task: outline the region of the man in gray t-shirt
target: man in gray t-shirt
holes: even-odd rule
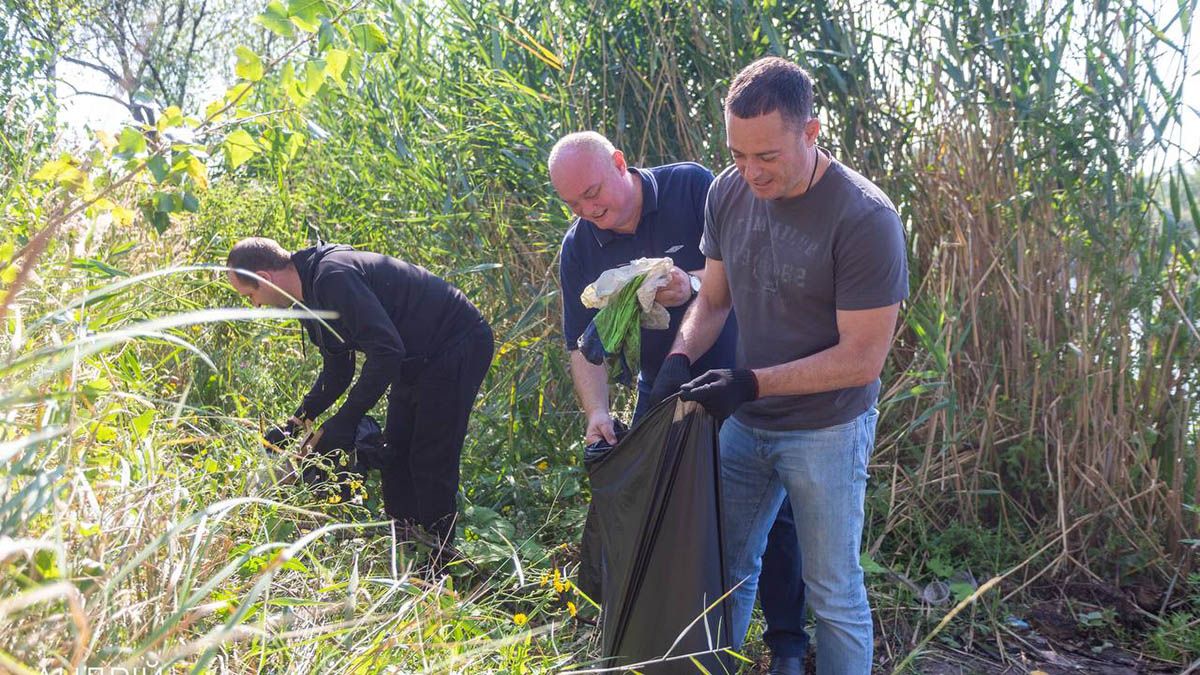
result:
[[[872,622],[859,560],[868,459],[873,446],[879,378],[893,336],[900,302],[908,295],[905,237],[894,205],[874,184],[816,147],[820,122],[812,116],[812,82],[801,68],[780,58],[766,58],[749,65],[735,78],[726,101],[726,132],[735,165],[720,173],[709,190],[701,249],[706,256],[705,282],[684,319],[671,352],[659,372],[652,400],[682,390],[681,399],[699,401],[716,417],[734,416],[721,428],[722,491],[730,582],[742,584],[732,594],[733,639],[739,646],[747,629],[770,520],[786,495],[793,507],[805,586],[817,624],[818,673],[870,673],[872,660]],[[711,370],[688,383],[687,365],[710,344],[731,308],[740,322],[736,369]],[[799,672],[800,663],[773,663],[773,672]]]
[[[898,215],[890,200],[866,178],[827,155],[822,156],[825,172],[811,190],[794,197],[772,200],[758,199],[735,166],[723,170],[709,190],[701,249],[707,258],[723,262],[743,338],[737,343],[737,365],[741,368],[764,368],[811,356],[839,344],[837,312],[872,309],[897,304],[908,294],[904,239]],[[870,409],[877,397],[881,381],[876,378],[865,384],[798,395],[767,396],[743,404],[734,416],[751,427],[775,430],[818,429],[844,423]]]

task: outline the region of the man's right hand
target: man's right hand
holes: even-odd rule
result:
[[[277,448],[282,449],[283,446],[300,437],[305,429],[305,425],[303,421],[294,416],[281,425],[274,425],[264,433],[264,439],[269,443]]]
[[[673,353],[665,359],[656,376],[650,395],[650,407],[654,407],[670,396],[678,392],[682,385],[692,380],[690,369],[690,359],[683,353]]]
[[[656,291],[655,301],[665,307],[676,307],[684,305],[692,299],[693,293],[690,274],[679,267],[672,267],[667,283]]]
[[[585,438],[585,445],[591,445],[602,439],[606,441],[609,445],[617,445],[617,439],[614,427],[614,421],[611,415],[608,411],[600,411],[589,416]]]

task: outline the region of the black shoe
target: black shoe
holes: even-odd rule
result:
[[[396,536],[399,541],[416,543],[429,549],[429,558],[416,569],[423,576],[437,577],[448,573],[452,566],[462,566],[474,573],[480,573],[480,568],[464,554],[437,534],[407,520],[395,520]]]
[[[773,656],[768,671],[769,675],[804,675],[804,658],[800,656]]]

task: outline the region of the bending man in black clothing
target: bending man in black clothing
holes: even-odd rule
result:
[[[355,352],[365,353],[360,375],[340,408],[313,435],[312,448],[318,452],[351,447],[359,420],[388,391],[386,430],[388,445],[381,474],[386,512],[405,526],[420,525],[446,545],[453,540],[460,455],[472,406],[493,355],[493,334],[478,310],[458,289],[424,269],[388,256],[355,250],[346,245],[322,245],[290,253],[268,238],[247,238],[235,244],[227,259],[230,285],[256,305],[288,308],[299,301],[311,309],[334,310],[339,316],[326,322],[302,320],[309,338],[324,357],[322,371],[288,424],[294,431],[323,414],[349,386],[355,370]]]

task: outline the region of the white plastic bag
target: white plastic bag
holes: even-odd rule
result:
[[[597,309],[602,308],[630,281],[640,275],[645,275],[637,293],[638,299],[643,311],[640,323],[644,327],[650,329],[667,329],[671,318],[666,308],[654,301],[657,291],[668,284],[674,263],[668,256],[661,258],[639,258],[619,267],[607,270],[600,275],[596,281],[586,287],[579,298],[585,307]]]

